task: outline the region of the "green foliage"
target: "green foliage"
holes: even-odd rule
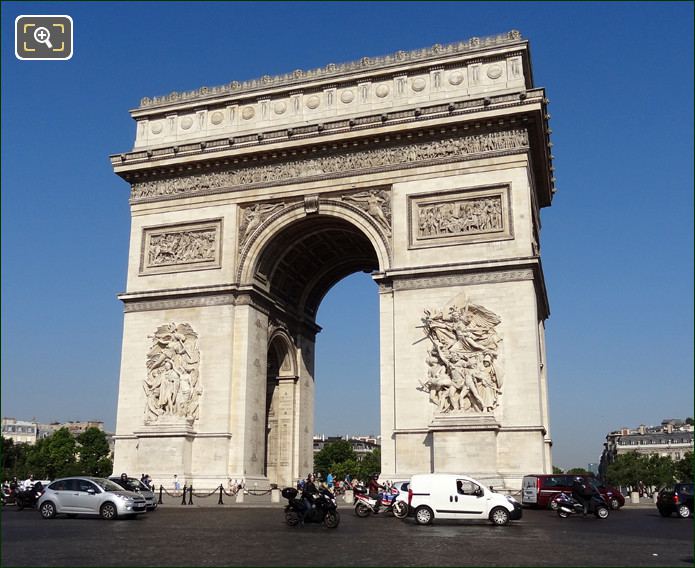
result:
[[[77,451],[77,442],[66,428],[61,428],[51,436],[40,440],[30,448],[27,458],[26,465],[29,472],[33,473],[34,478],[53,479],[60,477],[79,473],[76,459]]]
[[[694,423],[693,418],[691,417],[689,417],[685,419],[685,423],[689,425],[693,425]]]
[[[560,474],[564,473],[563,469],[560,468],[556,466],[553,466],[553,474]]]
[[[1,456],[2,464],[2,473],[3,479],[11,479],[16,476],[19,480],[27,477],[26,463],[27,457],[30,446],[25,443],[21,443],[15,444],[11,438],[0,437],[2,441],[2,452]]]
[[[336,472],[342,463],[351,460],[356,460],[356,455],[350,443],[350,442],[342,440],[325,445],[314,457],[314,471],[320,473],[324,479],[330,470],[336,476]]]
[[[580,467],[576,467],[568,470],[564,473],[570,474],[574,474],[579,475],[586,474],[590,473],[585,469]]]
[[[649,486],[659,487],[670,486],[673,482],[675,469],[675,465],[672,459],[667,456],[660,456],[656,454],[652,454],[648,456],[642,456],[645,458],[640,463],[642,467],[641,480],[645,484]]]
[[[357,474],[358,479],[366,482],[373,473],[381,473],[381,450],[377,447],[371,452],[365,455],[363,459],[359,463],[359,468]]]
[[[79,468],[81,473],[85,475],[92,475],[100,477],[105,477],[111,474],[113,466],[111,459],[109,459],[109,448],[105,432],[95,427],[88,429],[77,437],[77,441],[79,445]]]
[[[681,482],[692,482],[694,479],[694,473],[695,465],[693,452],[686,452],[683,458],[674,464],[674,477]]]

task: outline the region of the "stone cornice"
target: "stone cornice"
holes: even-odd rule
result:
[[[406,64],[418,64],[462,54],[473,54],[499,47],[525,43],[518,31],[512,30],[506,33],[481,38],[473,37],[468,40],[443,45],[438,43],[430,47],[408,51],[399,51],[389,55],[374,57],[363,57],[359,60],[341,64],[330,63],[323,67],[305,71],[298,69],[290,73],[275,76],[265,75],[260,78],[241,82],[233,81],[227,84],[213,87],[204,86],[198,89],[180,93],[174,92],[164,96],[144,97],[141,101],[139,109],[162,109],[181,102],[204,102],[224,96],[245,94],[271,88],[298,88],[309,81],[316,80],[336,80],[346,75],[366,71],[379,71]]]

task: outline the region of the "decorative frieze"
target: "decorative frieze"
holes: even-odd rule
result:
[[[361,170],[371,171],[383,168],[402,167],[412,164],[437,160],[453,160],[475,155],[501,151],[525,150],[529,147],[528,133],[524,128],[418,142],[409,141],[405,144],[354,152],[334,153],[319,157],[280,162],[215,172],[133,183],[131,196],[135,200],[167,196],[178,196],[232,189],[242,186],[272,183],[276,185],[325,176],[335,177],[350,176]]]
[[[197,343],[198,335],[188,323],[170,323],[159,326],[151,338],[152,343],[146,359],[147,375],[143,383],[146,396],[146,405],[144,415],[145,424],[164,422],[169,423],[180,420],[191,423],[199,418],[199,400],[202,394],[202,388],[199,375],[200,353]]]
[[[445,245],[506,239],[513,237],[511,221],[509,190],[508,186],[463,189],[409,197],[410,248],[419,248]]]
[[[275,212],[283,208],[285,204],[281,202],[279,203],[258,203],[240,209],[239,237],[240,251],[242,246],[258,227],[269,217]]]
[[[532,269],[522,269],[518,270],[511,270],[441,275],[434,275],[425,277],[405,278],[393,279],[393,289],[397,291],[404,290],[423,289],[432,288],[507,282],[530,280],[534,278]]]
[[[140,264],[140,274],[144,275],[205,269],[210,268],[219,268],[221,257],[221,235],[222,219],[217,219],[208,221],[143,228],[142,249]]]
[[[441,414],[475,413],[490,413],[498,406],[503,384],[501,369],[498,361],[499,347],[502,340],[496,329],[502,320],[491,311],[466,299],[462,307],[454,305],[446,310],[425,310],[421,328],[432,344],[425,359],[428,369],[426,378],[420,381],[418,389],[429,394],[429,401],[437,406],[437,412]]]

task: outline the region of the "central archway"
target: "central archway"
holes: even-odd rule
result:
[[[374,273],[381,269],[377,249],[363,229],[352,220],[333,214],[318,214],[294,219],[289,222],[282,218],[267,226],[258,229],[266,234],[258,236],[259,245],[253,270],[249,272],[255,286],[263,289],[274,306],[270,314],[271,327],[268,337],[264,450],[264,472],[271,484],[285,485],[306,474],[312,467],[314,408],[314,356],[315,332],[320,329],[315,320],[320,303],[329,290],[342,279],[356,272]],[[305,371],[304,383],[300,381],[301,370]],[[313,327],[314,333],[306,331]]]

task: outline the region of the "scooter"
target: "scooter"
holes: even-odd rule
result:
[[[584,505],[576,499],[566,493],[562,492],[553,500],[557,507],[558,516],[562,518],[566,518],[574,514],[585,514]],[[593,494],[589,502],[588,512],[593,514],[600,519],[606,519],[609,515],[610,507],[604,498],[599,494]]]
[[[16,493],[15,498],[16,505],[18,510],[22,510],[25,508],[35,508],[37,502],[40,496],[45,492],[41,482],[37,482],[30,488]]]
[[[377,511],[377,500],[370,498],[367,493],[366,489],[362,486],[356,486],[354,490],[355,500],[354,508],[355,514],[359,517],[364,518],[372,514],[392,512],[396,518],[403,519],[408,516],[409,509],[408,504],[403,501],[396,499],[400,492],[396,487],[391,487],[379,494],[379,503],[382,508]]]
[[[322,523],[328,528],[336,528],[339,524],[340,518],[335,497],[330,491],[324,488],[319,488],[319,494],[313,498],[313,504],[310,510],[305,512],[305,505],[303,500],[297,489],[292,487],[287,487],[282,490],[281,495],[289,501],[285,508],[285,520],[288,526],[296,526],[301,524],[302,520],[306,523]]]

